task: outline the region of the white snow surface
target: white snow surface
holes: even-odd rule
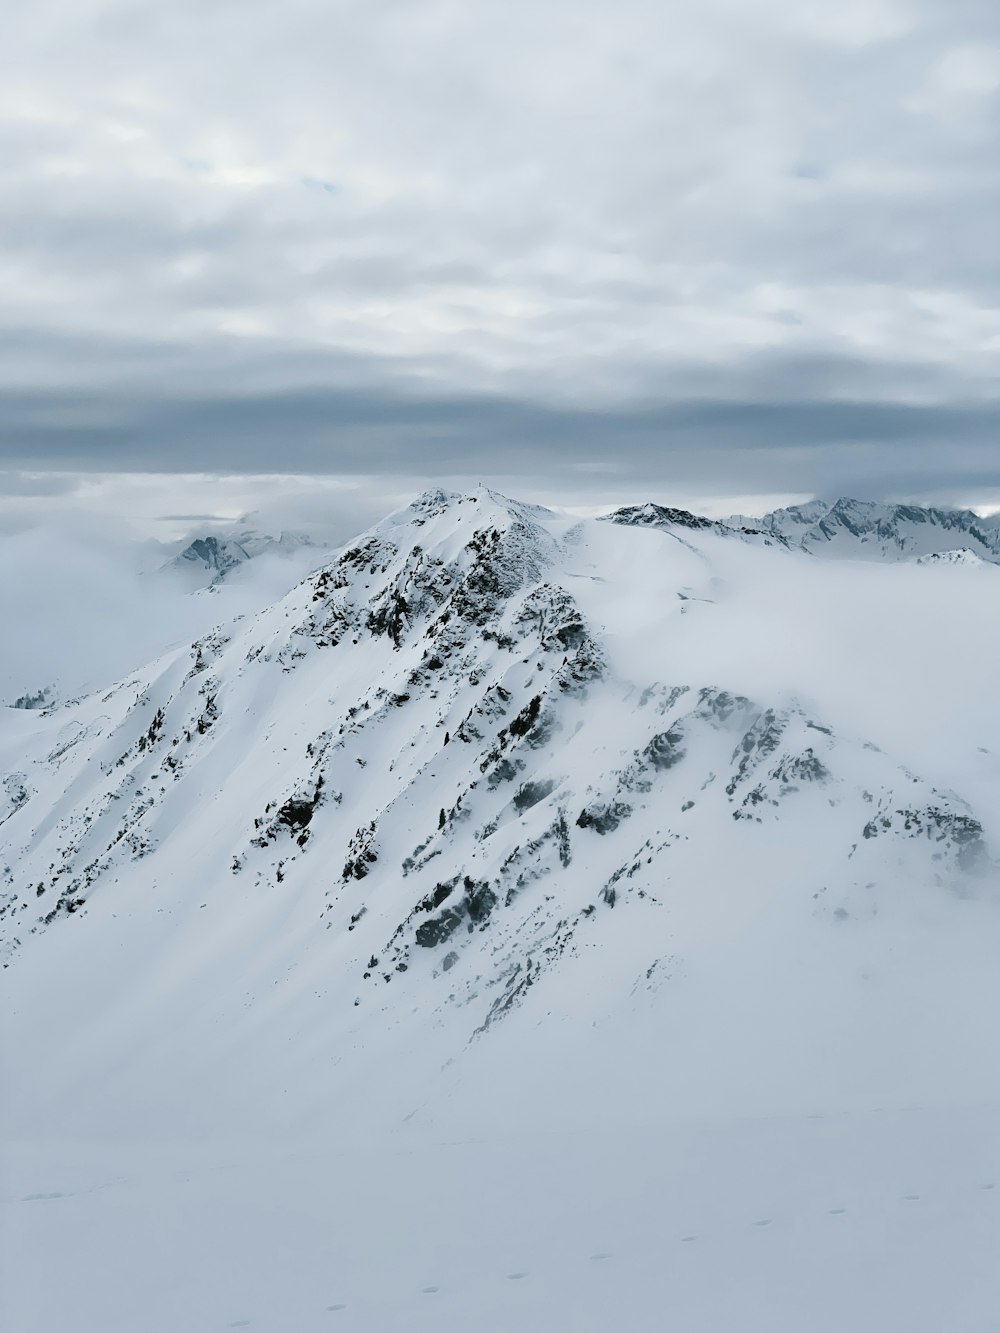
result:
[[[1000,1326],[1000,1065],[996,1018],[1000,996],[1000,707],[995,686],[997,589],[958,564],[820,562],[787,543],[651,515],[608,521],[560,517],[485,491],[427,494],[355,541],[270,608],[224,625],[103,692],[46,712],[4,710],[0,732],[0,932],[3,951],[3,1327],[37,1333],[185,1330],[663,1330],[697,1333],[975,1333]]]

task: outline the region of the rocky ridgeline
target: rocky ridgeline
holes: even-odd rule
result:
[[[691,533],[706,532],[759,545],[772,545],[789,546],[788,541],[775,525],[752,519],[740,517],[725,521],[711,520],[681,509],[648,502],[642,505],[623,507],[610,513],[605,520],[623,525],[658,529],[683,540],[682,534],[686,530]]]
[[[383,1007],[418,975],[435,977],[439,1005],[469,1005],[469,1031],[481,1031],[521,1001],[549,970],[604,944],[611,913],[642,913],[632,945],[638,975],[664,953],[670,903],[715,887],[739,895],[741,882],[787,884],[804,909],[829,922],[872,915],[905,884],[945,893],[970,882],[991,864],[973,812],[862,742],[839,736],[793,700],[751,700],[703,682],[660,681],[642,661],[626,677],[574,596],[587,528],[483,491],[463,496],[434,491],[373,529],[262,615],[230,624],[108,691],[42,718],[22,771],[4,775],[0,811],[0,923],[8,964],[20,946],[42,947],[46,929],[74,930],[67,918],[140,911],[192,915],[220,895],[236,920],[245,901],[281,899],[328,952],[347,1005]],[[650,506],[613,516],[617,526],[682,526],[688,540],[733,535],[733,530]]]

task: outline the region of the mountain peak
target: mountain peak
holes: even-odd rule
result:
[[[543,518],[552,517],[552,512],[543,506],[514,499],[484,484],[480,484],[466,491],[459,491],[436,487],[424,491],[385,521],[405,520],[408,515],[414,514],[420,517],[435,517],[445,513],[473,512],[473,507],[478,507],[477,512],[483,514],[504,513],[521,517]]]

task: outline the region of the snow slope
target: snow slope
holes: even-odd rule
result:
[[[9,711],[1,735],[0,859],[8,1158],[12,1326],[31,1328],[366,1328],[661,1328],[668,1310],[685,1329],[982,1329],[995,1310],[997,1122],[998,706],[988,695],[992,621],[969,614],[994,593],[961,567],[889,566],[862,577],[753,534],[646,510],[579,522],[481,490],[464,496],[433,491],[372,529],[266,611],[226,625],[105,692],[48,714]],[[42,1252],[55,1244],[68,1265],[59,1291],[41,1290]],[[923,658],[914,666],[912,606],[921,607]],[[109,1252],[126,1255],[125,1270],[101,1276]]]

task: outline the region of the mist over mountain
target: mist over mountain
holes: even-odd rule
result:
[[[196,528],[178,541],[162,541],[140,536],[124,524],[77,516],[40,521],[0,536],[0,621],[13,628],[0,645],[0,706],[48,689],[47,702],[64,701],[112,682],[170,646],[205,632],[220,619],[257,611],[275,599],[343,542],[343,525],[334,520],[327,531],[296,532],[262,526],[248,527],[245,519]]]

